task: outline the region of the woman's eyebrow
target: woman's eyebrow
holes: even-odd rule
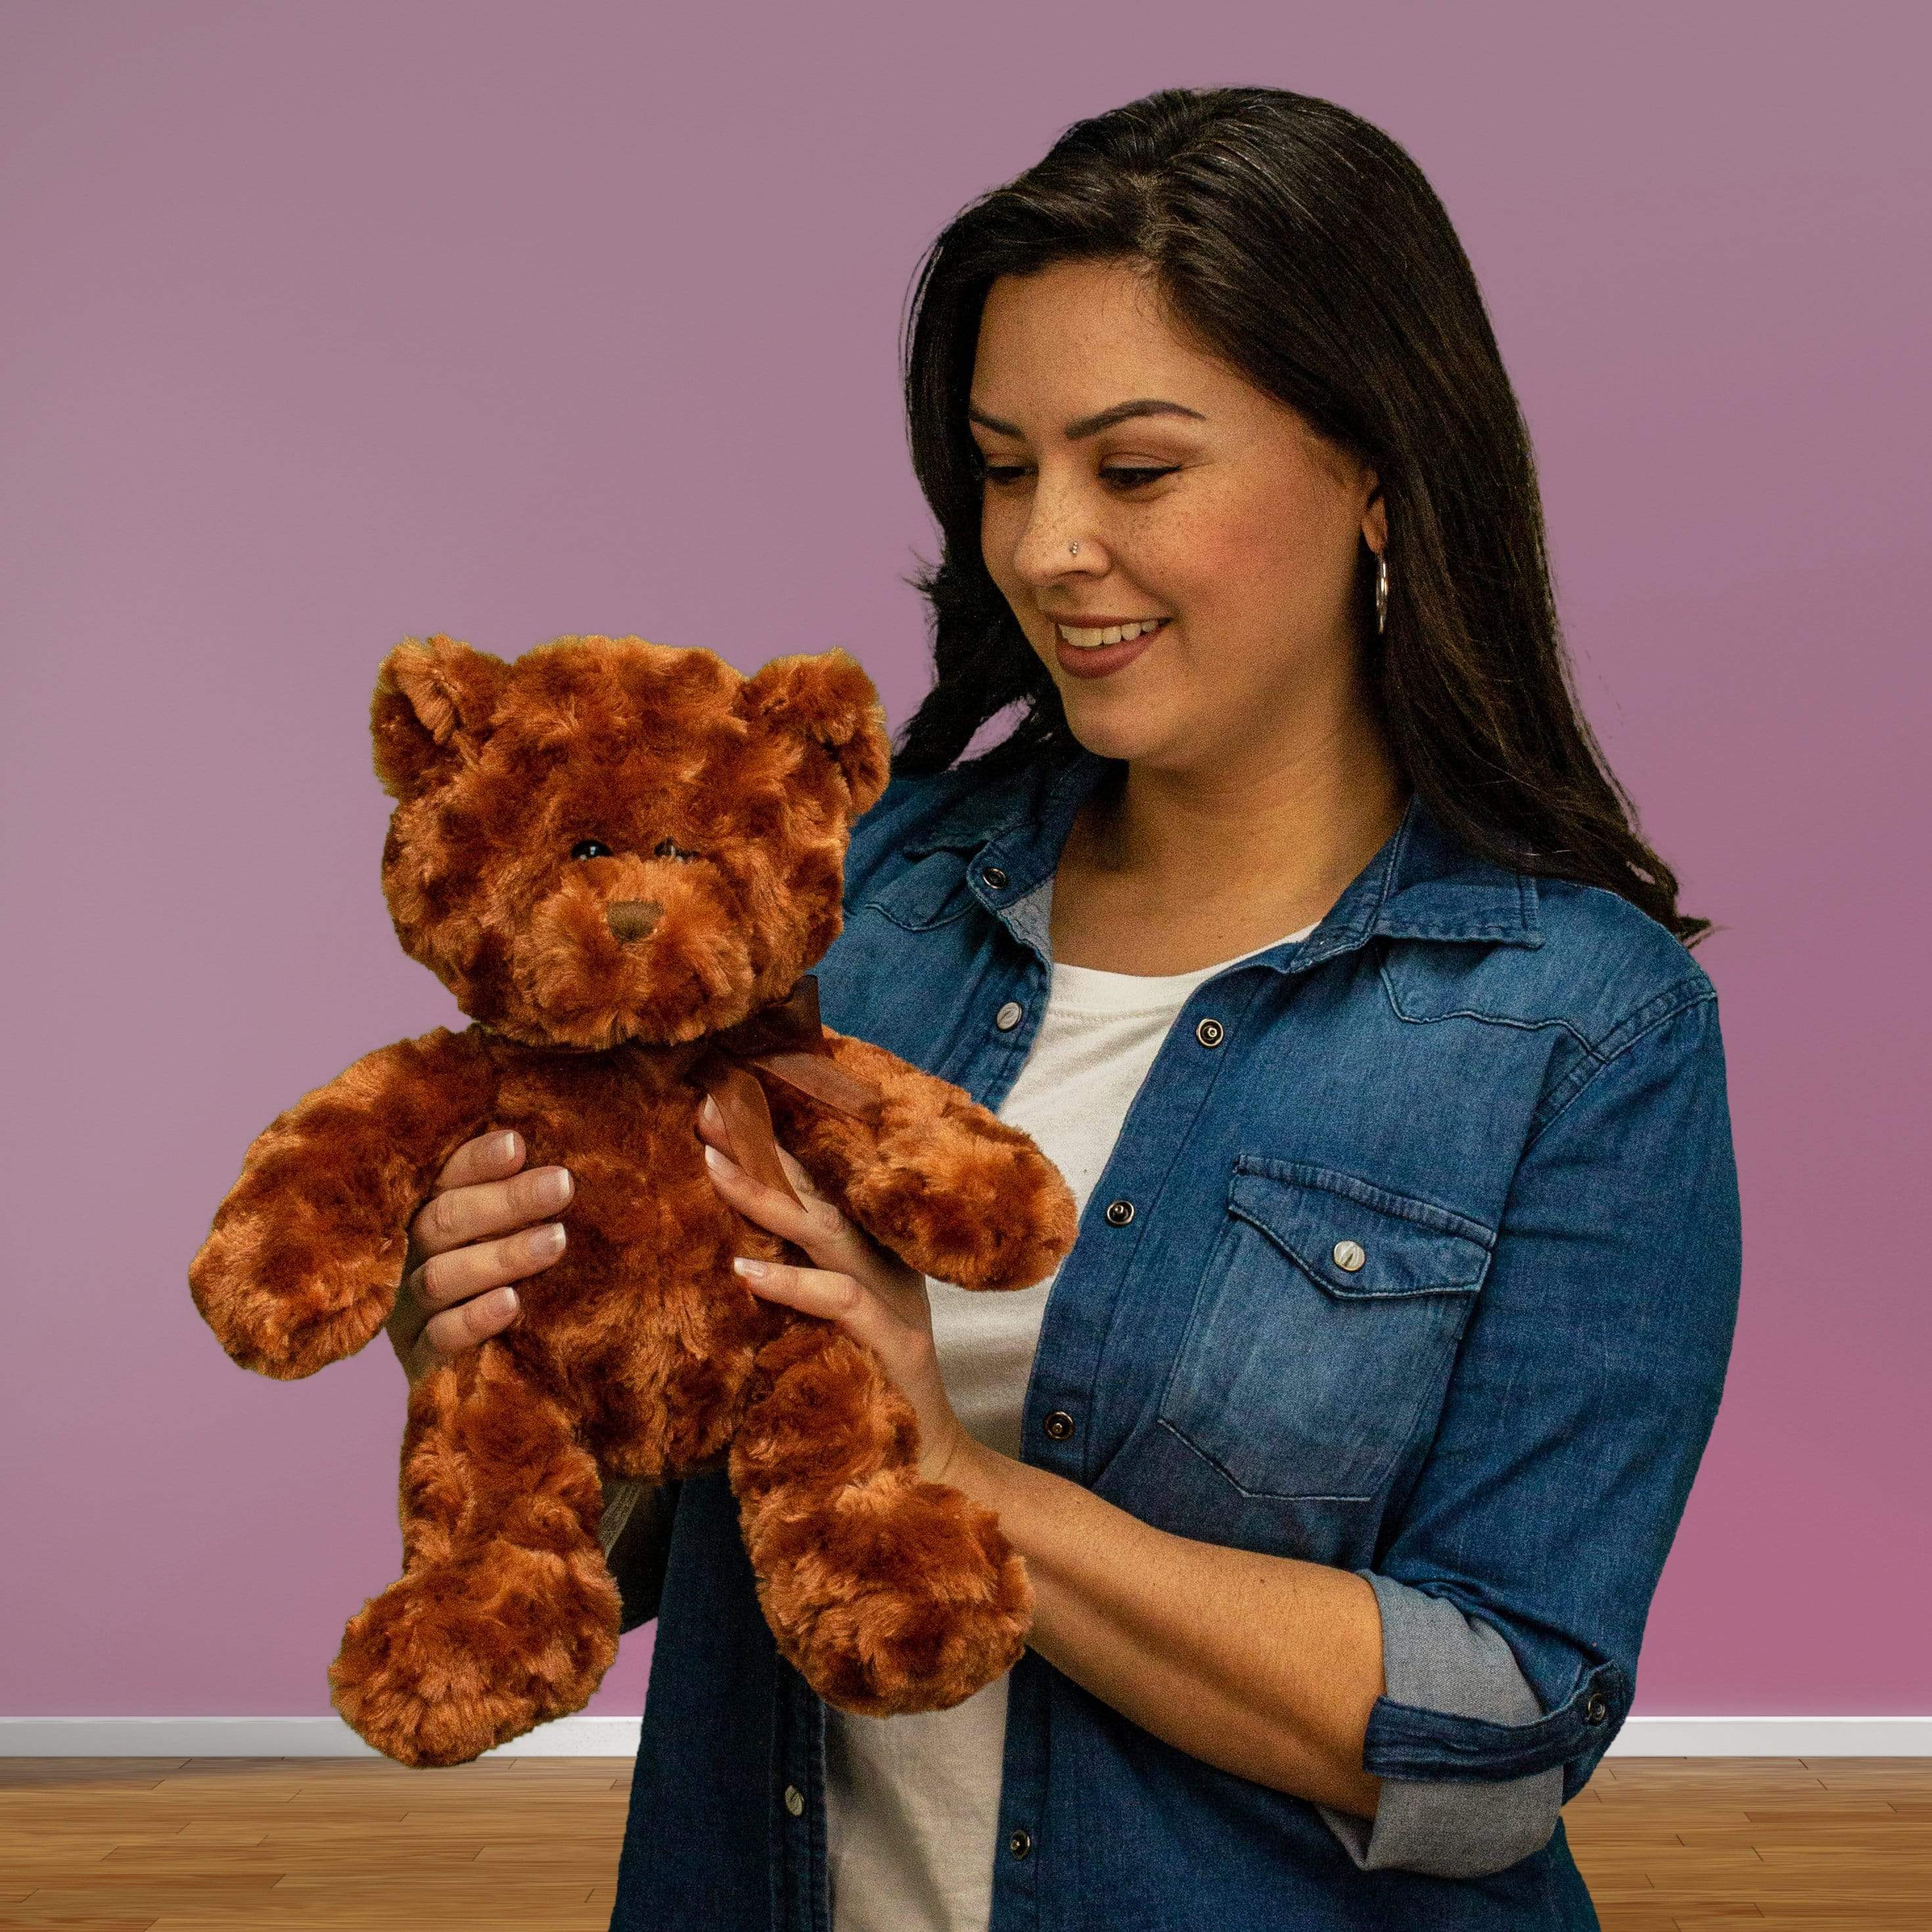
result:
[[[1174,414],[1204,422],[1208,418],[1201,412],[1168,400],[1142,398],[1120,404],[1096,414],[1077,419],[1065,426],[1062,434],[1068,441],[1078,440],[1132,417]],[[1023,433],[1018,427],[986,414],[969,400],[968,413],[971,421],[998,434],[1023,440]]]

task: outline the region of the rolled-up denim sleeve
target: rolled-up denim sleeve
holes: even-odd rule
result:
[[[1441,1876],[1473,1876],[1502,1868],[1543,1846],[1552,1833],[1562,1803],[1561,1766],[1555,1766],[1516,1778],[1477,1784],[1384,1778],[1373,1821],[1321,1807],[1323,1816],[1355,1864],[1363,1869],[1404,1868]],[[1388,1702],[1505,1727],[1533,1723],[1544,1713],[1505,1641],[1492,1627],[1466,1616],[1454,1604],[1376,1572],[1362,1570],[1379,1604]]]
[[[1510,1192],[1488,1272],[1460,1348],[1434,1442],[1366,1576],[1382,1610],[1385,1692],[1370,1712],[1363,1766],[1382,1782],[1373,1821],[1323,1809],[1331,1829],[1358,1864],[1468,1877],[1500,1870],[1542,1847],[1628,1715],[1648,1610],[1714,1420],[1732,1344],[1741,1280],[1740,1212],[1716,994],[1701,976],[1651,1000],[1590,1049],[1541,1105]]]

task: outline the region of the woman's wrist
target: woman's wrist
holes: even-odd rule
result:
[[[1015,1481],[1023,1480],[1028,1466],[980,1442],[960,1425],[956,1446],[938,1480],[967,1495],[971,1500],[997,1512],[1013,1496]]]

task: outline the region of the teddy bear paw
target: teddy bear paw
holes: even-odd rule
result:
[[[986,1135],[963,1136],[950,1148],[946,1188],[935,1192],[925,1179],[913,1179],[905,1198],[895,1204],[904,1244],[897,1251],[929,1275],[970,1289],[1013,1289],[1035,1285],[1051,1274],[1072,1248],[1078,1232],[1078,1215],[1072,1196],[1058,1171],[1034,1147]]]
[[[790,1627],[785,1653],[820,1696],[842,1709],[872,1716],[950,1708],[1010,1670],[1022,1653],[1031,1622],[1034,1597],[1022,1561],[998,1529],[997,1519],[954,1492],[941,1492],[950,1502],[912,1538],[888,1532],[864,1560],[847,1567],[847,1587],[826,1602],[822,1570],[817,1586],[818,1602]],[[784,1594],[775,1589],[766,1594],[770,1605]]]
[[[399,1236],[367,1255],[351,1252],[311,1253],[295,1238],[251,1229],[251,1242],[242,1243],[228,1228],[219,1227],[190,1266],[190,1285],[195,1304],[232,1359],[246,1369],[278,1379],[299,1379],[358,1352],[381,1330],[392,1310],[401,1258]],[[262,1278],[259,1254],[266,1250],[281,1257],[293,1286],[272,1286]]]
[[[494,1555],[488,1566],[467,1571],[423,1570],[411,1573],[369,1602],[350,1622],[329,1676],[334,1708],[364,1741],[395,1761],[416,1766],[463,1763],[542,1723],[582,1708],[616,1654],[619,1617],[615,1592],[577,1591],[577,1616],[543,1616],[544,1605],[561,1612],[556,1592],[532,1592],[505,1572],[522,1565]],[[515,1552],[514,1558],[536,1562],[533,1552]]]

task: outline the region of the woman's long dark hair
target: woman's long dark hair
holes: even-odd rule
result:
[[[935,683],[898,736],[894,769],[912,773],[952,767],[987,722],[1018,706],[1014,728],[972,764],[988,772],[1076,748],[1057,688],[986,568],[981,550],[981,474],[966,414],[982,308],[992,281],[1071,260],[1124,260],[1148,265],[1173,315],[1205,348],[1375,470],[1386,500],[1390,581],[1385,636],[1366,617],[1373,560],[1363,544],[1361,600],[1374,687],[1402,773],[1438,822],[1479,855],[1516,868],[1610,889],[1691,944],[1712,926],[1676,910],[1677,879],[1638,834],[1634,809],[1580,711],[1553,602],[1533,453],[1474,274],[1442,204],[1406,151],[1370,123],[1324,100],[1268,87],[1168,88],[1071,126],[1036,166],[968,206],[937,238],[919,269],[905,326],[903,362],[914,467],[943,534],[940,562],[911,578],[932,605]]]

